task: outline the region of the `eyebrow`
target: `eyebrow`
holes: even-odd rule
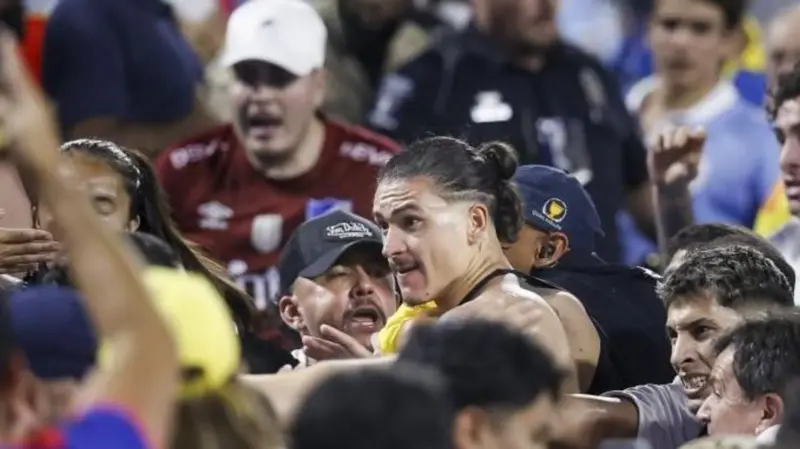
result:
[[[675,331],[679,329],[688,329],[700,326],[701,325],[717,326],[717,323],[707,318],[698,318],[686,323],[678,323],[677,325],[673,325],[667,324],[666,329],[668,334],[671,331]]]
[[[392,210],[390,217],[395,217],[398,215],[408,212],[420,212],[421,208],[415,204],[406,204]],[[380,212],[376,211],[375,210],[374,214],[376,218],[385,218]]]

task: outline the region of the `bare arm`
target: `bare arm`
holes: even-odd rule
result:
[[[301,370],[271,375],[244,375],[239,378],[267,396],[275,409],[281,421],[285,425],[291,422],[297,409],[302,403],[307,393],[322,381],[337,373],[370,368],[377,368],[390,366],[394,361],[395,357],[325,361]]]
[[[59,224],[64,242],[70,250],[70,267],[101,341],[114,344],[114,362],[100,371],[86,389],[92,389],[98,402],[110,403],[124,408],[138,419],[147,435],[160,447],[165,444],[178,382],[178,366],[176,352],[168,329],[151,303],[148,292],[139,275],[140,265],[134,256],[129,253],[121,239],[102,224],[86,199],[58,170],[58,137],[41,94],[31,81],[17,55],[14,40],[4,34],[0,42],[0,66],[3,70],[4,92],[0,99],[0,118],[14,149],[8,150],[22,172],[36,189],[42,201],[48,205]]]
[[[665,254],[668,242],[675,234],[685,227],[692,225],[694,221],[691,196],[688,187],[687,183],[676,182],[671,184],[658,184],[654,190],[654,202],[656,213],[657,240],[659,249],[662,254]]]
[[[600,339],[596,329],[583,306],[575,296],[567,292],[550,289],[537,289],[537,291],[554,310],[562,324],[568,337],[570,349],[579,382],[580,391],[587,391],[592,384],[600,353]]]

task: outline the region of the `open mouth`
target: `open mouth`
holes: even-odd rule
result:
[[[385,323],[385,321],[381,313],[375,307],[361,307],[352,311],[347,317],[346,322],[350,332],[367,332],[371,333],[379,331]]]
[[[680,376],[681,383],[689,396],[697,395],[704,391],[708,384],[708,376],[703,374],[688,374]]]
[[[282,120],[272,116],[265,116],[257,116],[249,117],[247,121],[247,129],[248,133],[256,137],[264,136],[268,136],[275,132],[283,123]]]

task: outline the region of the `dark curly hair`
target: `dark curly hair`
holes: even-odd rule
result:
[[[439,190],[439,194],[449,200],[473,200],[481,202],[489,208],[498,238],[503,243],[513,243],[522,225],[520,197],[511,180],[518,166],[518,160],[515,150],[509,145],[498,142],[487,143],[476,148],[461,140],[449,137],[433,137],[418,141],[410,146],[403,152],[395,156],[383,167],[378,176],[378,182],[397,179],[407,179],[419,176],[430,178]]]
[[[774,121],[777,116],[777,112],[784,103],[795,98],[800,97],[800,63],[797,63],[790,72],[784,74],[779,77],[771,93],[767,106],[767,111],[771,120]]]
[[[658,289],[659,293],[667,308],[677,301],[696,296],[712,295],[722,307],[736,308],[754,303],[758,303],[779,306],[790,306],[794,304],[792,289],[786,276],[777,268],[776,264],[756,249],[740,245],[731,245],[691,251],[686,255],[683,263],[669,273]]]

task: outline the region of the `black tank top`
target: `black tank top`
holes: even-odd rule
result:
[[[600,351],[594,375],[590,387],[585,393],[592,394],[599,394],[608,391],[619,389],[622,382],[622,377],[614,365],[607,347],[609,339],[595,320],[589,316],[598,334],[600,342]],[[518,278],[521,287],[534,293],[534,288],[546,288],[560,291],[564,290],[549,282],[512,269],[497,269],[483,278],[467,293],[458,305],[462,305],[475,299],[490,281],[497,277],[512,274]]]

